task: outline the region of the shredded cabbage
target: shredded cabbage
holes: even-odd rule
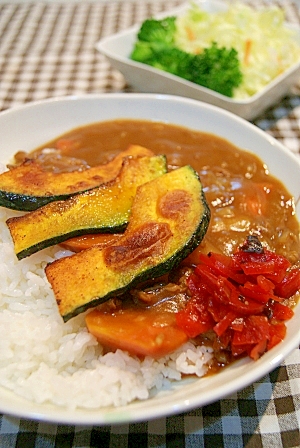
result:
[[[243,78],[241,85],[234,90],[234,99],[245,99],[258,92],[276,77],[300,60],[300,43],[295,37],[295,33],[285,25],[284,12],[279,7],[273,6],[256,10],[244,4],[235,3],[228,6],[227,10],[214,13],[208,13],[195,4],[191,4],[190,8],[182,15],[177,17],[176,23],[177,29],[175,39],[176,46],[188,52],[197,54],[215,42],[220,46],[236,49],[239,56]]]

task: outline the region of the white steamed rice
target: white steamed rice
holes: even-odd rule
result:
[[[67,323],[63,322],[56,305],[55,299],[44,272],[45,265],[57,258],[70,254],[57,246],[40,252],[20,261],[16,258],[8,229],[5,223],[6,219],[18,214],[0,207],[0,385],[29,400],[39,403],[51,403],[72,409],[79,407],[93,409],[106,406],[120,406],[125,405],[136,399],[144,400],[158,390],[169,389],[174,381],[179,381],[182,374],[194,374],[200,377],[206,373],[208,364],[213,355],[211,349],[204,347],[196,347],[190,342],[170,356],[155,360],[149,357],[140,360],[121,350],[103,355],[101,347],[93,336],[87,332],[84,322],[84,315],[78,316]]]

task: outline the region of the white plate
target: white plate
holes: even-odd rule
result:
[[[77,126],[98,121],[122,118],[145,119],[177,124],[197,130],[213,133],[229,140],[239,147],[251,151],[261,157],[268,166],[271,172],[285,184],[287,188],[296,198],[300,198],[300,162],[294,155],[273,138],[244,120],[222,109],[190,99],[173,96],[146,94],[104,94],[53,99],[32,103],[0,113],[1,161],[6,163],[15,152],[21,149],[27,151]],[[287,324],[287,335],[284,341],[267,353],[259,360],[255,362],[245,359],[211,377],[180,382],[169,392],[160,393],[147,401],[136,402],[121,408],[107,408],[90,411],[81,409],[73,410],[47,405],[40,405],[29,402],[0,387],[0,412],[26,418],[73,424],[110,424],[140,421],[183,412],[206,405],[247,386],[274,369],[300,342],[300,303],[295,310],[295,315]],[[300,204],[298,200],[296,213],[300,221]]]
[[[129,57],[132,51],[140,25],[136,25],[126,30],[100,40],[96,45],[96,49],[107,57],[113,67],[121,72],[131,87],[140,92],[161,93],[178,95],[195,99],[202,101],[221,107],[238,115],[246,119],[251,120],[258,116],[265,110],[289,92],[290,89],[299,81],[300,71],[300,62],[296,63],[282,74],[277,77],[262,90],[248,99],[242,100],[237,100],[230,98],[206,88],[166,72],[154,68],[145,64],[133,61]],[[204,10],[211,12],[216,12],[222,10],[226,7],[224,3],[213,0],[204,0],[199,2]],[[155,17],[160,18],[166,16],[179,15],[183,13],[190,3]],[[288,26],[296,31],[296,39],[300,42],[300,28],[289,24]]]

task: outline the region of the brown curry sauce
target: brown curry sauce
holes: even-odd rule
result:
[[[61,171],[88,167],[107,162],[131,144],[145,146],[156,154],[166,154],[169,170],[189,164],[199,173],[206,197],[211,210],[211,221],[206,235],[199,249],[206,252],[212,251],[230,254],[238,247],[242,245],[248,235],[257,235],[265,246],[283,255],[293,263],[297,263],[300,255],[299,225],[294,212],[294,200],[282,184],[269,173],[268,169],[258,157],[235,146],[226,140],[214,135],[164,123],[135,120],[119,120],[96,123],[74,129],[36,149],[30,156],[39,156],[45,148],[55,148],[59,157],[53,157],[53,152],[44,159],[46,168]],[[173,273],[167,278],[159,279],[147,289],[148,284],[132,292],[131,300],[143,307],[151,306],[151,301],[163,309],[176,306],[176,294],[180,299],[180,306],[184,306],[188,297],[187,289],[183,280],[192,265],[197,262],[197,250],[185,261],[183,271]],[[231,356],[220,347],[214,335],[208,334],[198,338],[198,342],[214,346],[216,356],[215,362],[211,367],[210,373],[214,373],[221,367],[232,361]],[[121,306],[118,300],[102,305],[107,308]]]
[[[300,256],[299,225],[295,216],[293,199],[282,184],[269,173],[267,168],[259,158],[252,154],[236,147],[226,140],[214,135],[170,124],[136,120],[119,120],[96,123],[74,129],[38,148],[34,153],[40,153],[43,148],[61,148],[59,154],[64,157],[82,160],[90,166],[105,163],[131,144],[136,144],[147,147],[157,154],[166,154],[170,170],[189,163],[199,174],[212,214],[211,222],[203,244],[207,245],[207,251],[212,250],[229,254],[244,242],[247,235],[252,234],[258,236],[265,245],[285,256],[293,263],[297,262]],[[64,169],[61,159],[59,159],[59,169]],[[51,164],[55,163],[52,156]]]

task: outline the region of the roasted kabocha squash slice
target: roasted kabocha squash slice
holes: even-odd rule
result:
[[[6,221],[14,243],[15,252],[19,260],[44,248],[64,241],[71,237],[91,233],[115,233],[124,231],[128,224],[131,209],[137,187],[167,172],[166,157],[162,155],[160,156],[129,158],[124,160],[122,169],[117,178],[110,182],[88,191],[71,197],[63,201],[55,201],[19,217],[10,218]]]
[[[60,243],[62,247],[73,252],[79,252],[87,249],[95,245],[102,248],[117,242],[123,235],[122,233],[114,234],[109,233],[101,234],[100,233],[94,234],[86,234],[74,237],[73,237],[65,241]]]
[[[48,203],[59,200],[64,200],[74,195],[94,188],[115,178],[120,171],[124,158],[129,156],[136,157],[154,155],[152,151],[139,145],[131,145],[128,149],[120,153],[111,161],[106,164],[92,167],[82,171],[64,172],[57,173],[45,171],[39,163],[34,159],[30,159],[18,166],[0,175],[0,206],[16,210],[25,211],[32,211]]]
[[[156,179],[138,187],[132,208],[129,224],[123,236],[118,242],[101,249],[96,246],[73,255],[53,262],[46,267],[46,274],[54,292],[60,313],[65,321],[88,309],[119,295],[143,281],[163,275],[176,266],[199,245],[207,230],[210,218],[210,211],[207,204],[198,175],[189,165],[165,174]]]

